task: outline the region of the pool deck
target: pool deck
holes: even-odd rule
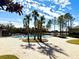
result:
[[[19,38],[5,37],[4,38],[0,38],[0,55],[11,54],[16,55],[16,56],[20,58],[18,59],[79,59],[79,45],[70,44],[66,42],[66,40],[73,39],[75,38],[70,38],[64,39],[56,37],[50,37],[46,38],[48,39],[48,42],[43,44],[41,42],[39,46],[39,44],[37,43],[30,43],[34,45],[29,48],[27,47],[28,48],[24,48],[27,46],[21,46],[24,45],[28,45],[28,43],[25,43],[20,40],[19,39]],[[44,47],[40,47],[41,44],[41,46],[42,46]]]

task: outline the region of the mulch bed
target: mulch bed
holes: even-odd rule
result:
[[[35,39],[29,39],[30,42],[36,42],[36,41],[40,42],[38,39],[34,40]],[[48,42],[48,40],[46,39],[42,39],[42,42]],[[23,42],[28,42],[28,39],[22,39]]]

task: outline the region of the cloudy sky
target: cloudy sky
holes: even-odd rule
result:
[[[17,27],[22,27],[23,25],[23,19],[24,15],[29,13],[33,10],[36,10],[41,14],[45,15],[46,18],[50,18],[57,17],[60,15],[68,12],[72,14],[73,16],[74,18],[75,16],[74,26],[75,26],[79,25],[79,9],[78,4],[79,6],[79,0],[14,0],[14,2],[18,2],[22,4],[24,6],[23,11],[23,15],[19,16],[18,14],[14,13],[12,13],[0,10],[0,23],[12,23]]]

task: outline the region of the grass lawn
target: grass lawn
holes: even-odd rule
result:
[[[72,40],[68,40],[67,42],[72,44],[76,44],[79,45],[79,39],[74,39]]]
[[[33,43],[37,42],[33,39],[30,39],[29,41],[31,42],[35,42]],[[28,42],[28,41],[28,39],[22,39],[23,42]],[[48,40],[46,39],[42,39],[43,42],[48,42]],[[36,39],[39,43],[40,41]]]
[[[1,57],[0,55],[0,59],[19,59],[19,58],[13,55],[2,55]]]

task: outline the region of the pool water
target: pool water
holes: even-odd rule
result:
[[[17,36],[13,36],[16,38],[28,38],[28,35],[15,35]],[[50,36],[47,35],[43,35],[42,38],[46,38]],[[29,38],[34,38],[34,36],[30,35]]]
[[[27,38],[28,36],[29,35],[19,35],[15,36],[15,38]],[[31,38],[33,38],[33,36],[29,36]]]

